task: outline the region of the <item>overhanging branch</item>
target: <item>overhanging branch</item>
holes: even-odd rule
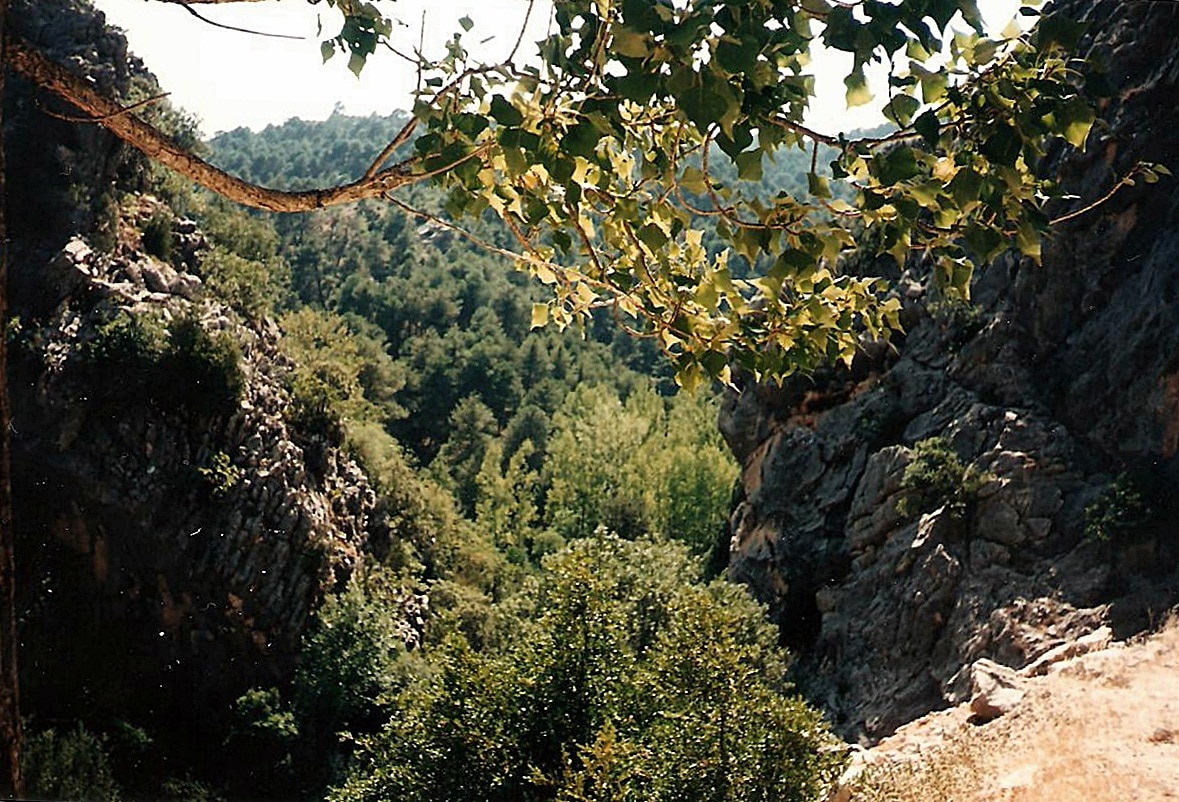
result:
[[[377,197],[423,178],[409,172],[405,163],[400,163],[350,183],[321,189],[289,191],[267,188],[245,181],[218,168],[181,148],[155,128],[130,114],[119,104],[95,91],[84,79],[48,59],[27,43],[10,38],[4,49],[5,61],[17,72],[39,87],[51,92],[78,108],[92,119],[151,158],[204,187],[242,205],[275,212],[300,212]],[[233,0],[204,0],[204,2],[224,2]]]

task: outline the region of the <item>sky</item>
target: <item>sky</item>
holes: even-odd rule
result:
[[[358,80],[346,67],[347,59],[338,55],[324,65],[318,44],[339,26],[339,14],[322,3],[313,6],[302,0],[279,0],[194,7],[204,16],[224,24],[303,39],[278,39],[219,29],[193,18],[183,6],[154,0],[93,0],[111,23],[125,30],[133,51],[144,60],[176,104],[196,115],[206,136],[243,126],[257,130],[297,116],[310,121],[328,117],[339,103],[347,114],[367,115],[408,108],[415,79],[413,71],[391,53],[377,52]],[[385,6],[407,24],[394,33],[401,47],[412,50],[421,34],[424,10],[426,52],[435,54],[465,15],[475,23],[464,39],[471,50],[490,58],[503,58],[512,48],[524,19],[527,3],[523,0],[398,0]],[[875,125],[884,120],[872,105],[848,111],[844,104],[845,54],[828,53],[817,56],[812,68],[817,76],[816,98],[808,122],[828,133]],[[1020,0],[979,0],[979,5],[990,24],[1000,30],[1014,15]],[[533,55],[530,43],[543,37],[548,24],[548,11],[534,11],[521,55]],[[320,16],[324,33],[317,33]]]

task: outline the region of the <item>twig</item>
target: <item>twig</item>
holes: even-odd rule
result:
[[[525,15],[520,30],[518,37],[512,49],[506,58],[505,63],[511,63],[514,59],[522,43],[535,2],[535,0],[529,0]]]
[[[1141,172],[1145,165],[1140,161],[1127,175],[1122,178],[1104,195],[1088,204],[1078,209],[1056,218],[1050,220],[1048,225],[1053,226],[1073,219],[1092,211],[1110,200],[1122,187],[1134,185],[1133,177]]]
[[[243,28],[217,22],[204,16],[191,7],[190,3],[185,0],[163,0],[169,3],[180,6],[197,19],[212,26],[226,30],[271,38],[276,38],[292,40],[303,40],[307,37],[293,35],[272,33]]]
[[[385,147],[364,174],[364,179],[369,179],[376,175],[382,165],[393,153],[399,147],[409,139],[416,127],[418,121],[416,117],[411,117],[407,123]]]
[[[170,92],[164,92],[154,96],[122,108],[117,111],[100,116],[80,117],[61,114],[55,112],[38,103],[42,112],[48,116],[67,122],[84,124],[91,123],[99,123],[128,113],[150,104],[157,102],[169,96]]]

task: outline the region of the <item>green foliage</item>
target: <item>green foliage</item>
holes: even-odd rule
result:
[[[493,413],[481,400],[479,396],[469,396],[458,403],[451,416],[449,436],[439,452],[434,465],[445,469],[443,475],[452,485],[455,497],[464,513],[469,516],[473,514],[478,493],[477,478],[482,468],[489,445],[497,432],[498,426]]]
[[[910,519],[943,506],[951,516],[965,518],[973,508],[979,489],[991,479],[989,475],[964,464],[944,437],[932,437],[915,444],[910,462],[906,465],[900,488],[908,492],[897,504],[898,513]]]
[[[396,711],[377,735],[358,739],[359,750],[345,780],[328,795],[335,802],[362,800],[537,800],[614,799],[803,800],[817,797],[831,781],[840,761],[818,715],[784,693],[785,658],[761,609],[739,588],[723,584],[701,585],[685,550],[667,545],[601,536],[582,540],[545,561],[545,570],[517,596],[499,605],[501,636],[476,649],[456,630],[421,655],[429,669],[409,682],[396,699]]]
[[[401,384],[401,375],[390,362],[383,343],[367,329],[359,325],[355,328],[339,316],[306,308],[285,314],[280,320],[283,336],[281,347],[293,364],[287,380],[292,396],[291,419],[312,432],[335,433],[343,422],[386,421],[402,413],[393,398]]]
[[[96,326],[94,337],[81,346],[81,355],[88,361],[113,364],[122,369],[124,378],[138,378],[133,375],[151,367],[161,360],[167,349],[168,332],[160,317],[147,314],[133,314],[124,310],[120,310]],[[128,370],[133,376],[127,376]]]
[[[405,650],[404,637],[397,614],[404,591],[396,576],[375,568],[354,576],[343,592],[327,596],[316,614],[316,621],[303,641],[297,674],[295,703],[304,719],[310,720],[323,736],[342,730],[366,730],[373,726],[373,720],[387,710],[392,695],[404,681],[401,657]]]
[[[716,431],[716,408],[708,399],[680,395],[666,400],[649,391],[634,391],[623,401],[605,386],[586,386],[570,394],[554,418],[545,467],[549,482],[544,512],[554,528],[565,537],[585,537],[600,524],[627,537],[650,532],[682,540],[701,553],[712,545],[716,530],[722,525],[737,469]]]
[[[225,746],[232,751],[254,781],[277,790],[290,781],[295,770],[295,753],[298,746],[299,726],[295,713],[284,703],[278,690],[274,688],[252,688],[236,700],[231,709],[232,722]]]
[[[503,456],[503,444],[499,441],[494,441],[488,445],[478,474],[475,478],[476,496],[475,522],[512,561],[520,563],[530,560],[536,563],[557,544],[550,538],[545,538],[537,529],[540,519],[538,503],[541,482],[539,474],[529,466],[528,461],[533,452],[531,441],[526,440],[505,463]]]
[[[1084,511],[1085,526],[1084,531],[1086,539],[1104,542],[1114,540],[1133,531],[1149,521],[1154,514],[1141,489],[1127,473],[1120,473]]]
[[[222,451],[218,451],[211,455],[207,465],[199,466],[195,469],[209,495],[217,499],[223,498],[241,481],[242,475],[241,470],[233,464],[229,455]]]
[[[883,338],[899,326],[899,302],[881,295],[884,282],[841,272],[837,261],[865,233],[900,264],[915,250],[924,254],[946,296],[967,297],[972,269],[1010,246],[1038,259],[1040,233],[1049,226],[1040,204],[1059,193],[1033,170],[1054,138],[1082,148],[1096,115],[1082,88],[1091,82],[1070,54],[1084,27],[1055,14],[1028,35],[1013,27],[995,39],[985,35],[975,0],[932,0],[920,3],[784,4],[770,0],[663,3],[557,0],[548,37],[538,43],[542,63],[483,64],[471,58],[463,44],[472,22],[465,20],[437,59],[419,55],[422,78],[413,110],[417,136],[398,168],[435,180],[449,191],[446,211],[475,219],[491,211],[520,236],[518,264],[554,292],[551,301],[533,308],[532,322],[567,326],[608,305],[650,337],[673,362],[681,385],[695,388],[708,376],[729,380],[733,361],[759,379],[774,379],[854,356],[860,332]],[[849,107],[871,100],[863,66],[881,60],[891,68],[884,111],[895,128],[886,134],[855,139],[819,133],[801,125],[815,89],[807,68],[811,49],[818,43],[853,55],[845,82]],[[337,3],[345,22],[340,35],[324,43],[324,57],[345,50],[357,72],[393,29],[373,4]],[[764,164],[797,151],[812,153],[805,189],[763,195]],[[705,248],[695,220],[714,217],[723,252]],[[831,183],[853,181],[855,201],[834,200]],[[739,258],[755,269],[746,277],[733,273]],[[818,145],[837,151],[819,165]]]
[[[207,784],[190,778],[168,778],[162,781],[160,788],[162,802],[225,802],[224,798],[216,792]]]
[[[965,300],[959,299],[952,299],[933,303],[928,306],[928,312],[946,335],[949,341],[949,346],[954,349],[960,348],[986,326],[986,316],[982,309]]]
[[[243,394],[245,385],[240,345],[228,332],[211,333],[197,317],[190,315],[174,320],[168,328],[170,341],[162,364],[165,386],[172,388],[173,400],[182,403],[191,398],[193,403],[199,403],[223,413],[232,411]]]
[[[158,210],[141,226],[141,240],[143,248],[148,254],[152,255],[165,262],[171,262],[175,246],[172,228],[172,215],[163,210]]]
[[[63,732],[51,728],[33,733],[25,738],[23,746],[22,767],[27,793],[33,798],[103,802],[117,802],[120,798],[120,790],[115,781],[105,740],[87,730],[79,723],[75,729]]]
[[[208,292],[231,307],[248,321],[255,321],[274,311],[285,292],[285,264],[275,259],[261,261],[244,258],[220,246],[215,246],[201,259],[200,274]]]
[[[84,365],[106,376],[119,375],[119,382],[102,381],[95,384],[102,390],[96,395],[109,402],[126,404],[149,402],[166,409],[185,407],[224,414],[234,409],[244,390],[244,378],[240,345],[226,332],[210,333],[195,313],[166,321],[157,314],[116,309],[106,320],[96,325],[93,336],[80,346],[79,355]]]
[[[413,467],[411,460],[394,438],[378,425],[371,423],[347,425],[346,449],[360,462],[379,493],[379,512],[385,514],[390,536],[388,544],[373,543],[373,547],[389,566],[396,568],[419,568],[427,578],[442,577],[456,581],[494,597],[515,585],[514,573],[487,537],[460,516],[452,496]]]

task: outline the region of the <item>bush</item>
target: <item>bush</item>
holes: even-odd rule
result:
[[[175,239],[172,228],[173,220],[171,213],[160,210],[152,214],[150,218],[141,226],[141,242],[145,252],[165,262],[171,262],[174,253]]]
[[[935,437],[920,441],[914,446],[912,459],[905,468],[900,489],[910,492],[897,503],[897,511],[910,520],[943,506],[950,515],[964,519],[972,509],[980,489],[991,477],[963,463],[944,438]]]
[[[1154,512],[1145,499],[1144,494],[1128,474],[1122,473],[1109,485],[1105,488],[1097,499],[1084,509],[1086,539],[1106,542],[1126,534],[1150,520]]]
[[[173,322],[169,328],[171,343],[164,362],[164,393],[172,389],[172,405],[188,404],[227,413],[235,408],[244,391],[245,383],[240,346],[228,333],[210,333],[195,316],[186,316]]]
[[[200,479],[203,486],[212,498],[219,499],[224,497],[241,481],[242,473],[240,469],[233,465],[229,456],[224,452],[219,451],[211,456],[208,466],[196,467],[196,472]]]
[[[279,322],[283,332],[281,347],[295,365],[286,380],[292,396],[292,422],[309,432],[337,438],[342,436],[344,422],[369,422],[384,423],[405,413],[393,399],[403,382],[378,335],[357,320],[355,330],[351,321],[337,315],[304,308],[283,316]]]
[[[393,799],[450,802],[557,800],[799,800],[820,798],[842,763],[818,714],[787,694],[786,657],[762,609],[739,586],[698,583],[698,569],[683,546],[602,535],[580,540],[545,561],[545,571],[516,596],[498,604],[497,636],[478,649],[457,630],[422,654],[425,670],[408,681],[380,735],[358,739],[358,752],[345,780],[328,794],[334,802]]]
[[[119,381],[96,381],[101,400],[121,404],[152,402],[169,410],[185,406],[191,409],[227,413],[235,408],[244,390],[245,382],[240,345],[227,333],[210,334],[194,314],[165,323],[161,316],[147,312],[132,313],[125,309],[117,309],[107,320],[98,324],[93,337],[81,346],[79,352],[82,362],[102,374],[102,379],[117,374]]]
[[[86,730],[80,723],[75,729],[63,733],[51,728],[37,732],[25,739],[22,758],[22,770],[25,780],[27,794],[34,798],[103,802],[118,802],[120,793],[112,772],[110,759],[104,739]]]
[[[273,312],[278,302],[283,295],[289,282],[289,272],[284,264],[276,258],[261,260],[247,259],[219,246],[215,246],[202,260],[200,268],[201,276],[209,293],[227,304],[247,320],[255,321]]]

